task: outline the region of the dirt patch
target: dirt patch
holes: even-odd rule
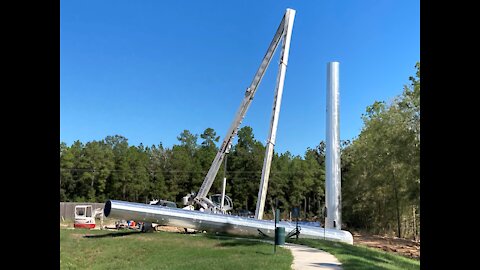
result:
[[[388,237],[376,235],[369,235],[367,234],[354,232],[353,235],[355,244],[365,245],[366,246],[383,250],[387,252],[396,253],[396,254],[415,259],[420,259],[420,241],[417,241],[399,238],[393,237]]]
[[[171,232],[184,232],[186,231],[182,228],[170,226],[158,226],[157,229],[158,231]]]

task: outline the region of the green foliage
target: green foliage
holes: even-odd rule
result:
[[[420,64],[417,63],[417,78],[410,77],[411,85],[405,86],[402,95],[394,99],[392,103],[376,102],[367,108],[366,113],[363,117],[364,126],[359,136],[344,151],[342,157],[343,167],[349,167],[342,175],[343,180],[344,220],[354,227],[365,229],[370,229],[377,233],[392,233],[394,230],[398,237],[405,235],[415,235],[418,231],[419,217],[413,215],[414,211],[419,209],[420,165],[420,77]]]
[[[73,177],[73,170],[75,167],[75,159],[73,149],[68,147],[63,141],[60,145],[60,201],[68,201],[74,195],[75,189],[75,181]]]
[[[227,171],[230,173],[227,177],[227,186],[232,186],[231,193],[235,209],[247,209],[251,211],[255,210],[256,201],[261,177],[261,172],[263,164],[263,158],[265,151],[265,147],[258,141],[254,137],[252,127],[245,126],[238,131],[238,143],[233,147],[228,155]]]

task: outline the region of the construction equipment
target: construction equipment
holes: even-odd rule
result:
[[[93,209],[92,205],[76,205],[75,207],[74,228],[87,228],[91,229],[95,228],[96,225],[95,218],[100,216],[101,224],[100,228],[102,229],[103,227],[103,216],[104,218],[103,210],[104,209],[100,208]]]
[[[177,208],[177,204],[175,202],[164,200],[154,199],[156,200],[150,201],[150,203],[148,204],[153,205],[159,205],[169,207]]]
[[[262,219],[271,162],[275,141],[280,107],[288,58],[292,30],[295,13],[294,9],[287,9],[262,61],[249,87],[247,88],[243,99],[231,125],[225,137],[197,194],[191,193],[184,197],[183,202],[186,206],[197,204],[200,208],[213,213],[224,213],[229,209],[233,209],[233,204],[231,200],[227,195],[221,194],[216,194],[209,198],[206,197],[214,181],[222,162],[229,151],[240,126],[253,99],[259,85],[267,69],[278,46],[283,39],[282,50],[280,57],[279,70],[275,92],[272,116],[270,127],[270,133],[268,138],[264,163],[262,170],[262,176],[259,190],[255,218]],[[218,201],[227,201],[226,206],[219,204]]]

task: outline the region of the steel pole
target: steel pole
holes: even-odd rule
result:
[[[326,145],[326,200],[326,205],[327,211],[325,228],[336,229],[341,229],[341,183],[340,150],[339,127],[339,62],[329,62],[327,65],[327,106],[326,110],[327,114]]]

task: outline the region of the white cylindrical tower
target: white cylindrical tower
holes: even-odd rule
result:
[[[341,230],[341,175],[340,152],[339,121],[339,62],[329,62],[327,65],[327,110],[326,147],[326,180],[325,184],[326,207],[326,211],[325,228],[336,229]]]

